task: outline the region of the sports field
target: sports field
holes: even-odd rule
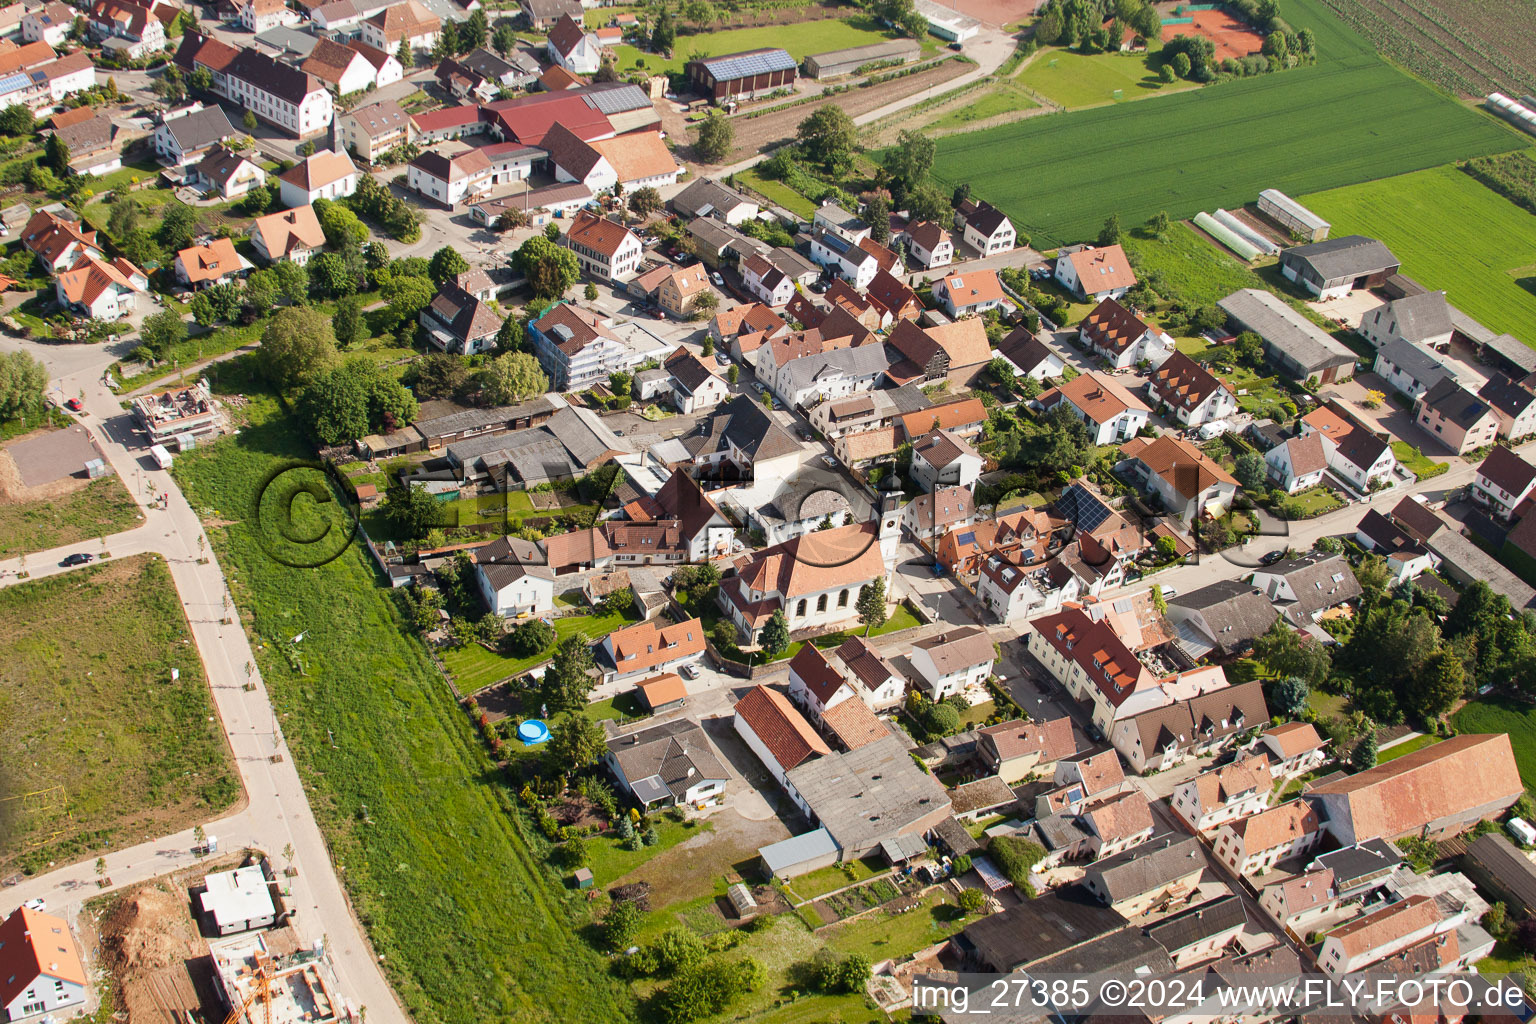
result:
[[[1453,167],[1445,166],[1362,185],[1304,196],[1303,203],[1333,224],[1333,235],[1359,233],[1382,239],[1402,262],[1404,273],[1430,288],[1446,290],[1450,302],[1494,331],[1511,333],[1536,347],[1536,217]]]
[[[1292,0],[1285,10],[1292,25],[1313,27],[1323,59],[1315,66],[1231,82],[1160,99],[1155,105],[1123,104],[1027,119],[992,129],[940,138],[933,177],[948,187],[968,180],[975,194],[1003,208],[1038,247],[1091,239],[1110,212],[1118,213],[1123,224],[1138,224],[1161,209],[1178,218],[1253,201],[1261,189],[1274,186],[1294,196],[1438,166],[1454,159],[1521,148],[1523,139],[1499,121],[1459,105],[1386,64],[1314,0]]]
[[[1164,85],[1150,65],[1153,58],[1146,54],[1106,53],[1087,55],[1068,50],[1049,50],[1034,57],[1016,77],[1016,81],[1068,109],[1139,99],[1194,88],[1194,83],[1179,80]]]
[[[677,36],[670,61],[658,54],[646,53],[631,45],[625,44],[613,48],[620,73],[641,67],[653,73],[680,73],[692,57],[715,56],[766,47],[782,48],[798,61],[808,55],[886,41],[893,35],[882,29],[870,16],[857,16],[844,19],[803,22],[792,24]],[[932,38],[924,41],[924,51],[931,52],[937,48]]]

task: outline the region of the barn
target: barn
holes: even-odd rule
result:
[[[921,53],[921,46],[918,41],[908,38],[904,38],[807,56],[804,61],[804,74],[813,79],[820,80],[852,74],[861,67],[871,64],[887,65],[904,64],[916,59]]]
[[[1358,235],[1351,235],[1284,250],[1280,258],[1280,266],[1283,277],[1300,285],[1320,299],[1326,300],[1346,295],[1356,288],[1368,289],[1379,287],[1400,270],[1400,263],[1386,245],[1377,240]]]
[[[794,86],[797,64],[784,49],[764,48],[727,55],[698,59],[689,62],[686,69],[688,79],[700,93],[717,103],[730,98],[749,98]]]

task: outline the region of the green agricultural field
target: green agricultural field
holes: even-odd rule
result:
[[[1510,332],[1528,344],[1536,345],[1536,217],[1450,165],[1370,183],[1305,196],[1301,201],[1333,224],[1333,235],[1359,233],[1382,239],[1402,262],[1404,272],[1429,288],[1446,290],[1449,301],[1496,332]]]
[[[785,25],[730,30],[692,35],[678,34],[670,61],[660,55],[643,52],[635,46],[624,44],[614,48],[616,65],[621,74],[640,67],[653,74],[681,73],[688,60],[696,57],[715,56],[768,47],[782,48],[798,61],[808,55],[880,42],[893,38],[892,34],[882,29],[872,17],[857,16],[844,19],[814,21]],[[931,39],[925,41],[925,50],[935,49]]]
[[[1498,697],[1487,697],[1468,702],[1452,718],[1452,723],[1460,733],[1508,733],[1515,758],[1527,790],[1536,790],[1536,711],[1521,703]]]
[[[1264,288],[1264,283],[1252,270],[1225,251],[1213,245],[1184,223],[1173,223],[1162,238],[1145,237],[1136,225],[1125,225],[1133,229],[1123,235],[1122,244],[1140,274],[1145,277],[1156,275],[1168,296],[1188,304],[1212,305],[1233,292],[1245,288]]]
[[[100,851],[171,833],[215,817],[233,803],[241,793],[229,751],[216,720],[197,651],[187,643],[190,631],[167,567],[157,556],[135,556],[0,590],[0,648],[7,653],[0,671],[0,875],[97,857]]]
[[[1312,27],[1323,57],[1318,65],[1216,85],[1163,98],[1154,106],[1123,104],[1026,119],[999,127],[940,139],[933,175],[945,187],[969,181],[974,193],[1003,208],[1038,247],[1091,239],[1110,213],[1118,213],[1123,224],[1135,225],[1162,209],[1177,219],[1219,207],[1232,208],[1254,200],[1261,189],[1273,186],[1295,196],[1432,167],[1457,159],[1519,148],[1523,143],[1511,127],[1456,103],[1383,62],[1314,0],[1290,0],[1285,15],[1294,25]]]
[[[1134,100],[1194,88],[1195,83],[1180,80],[1162,84],[1155,70],[1153,54],[1110,53],[1085,55],[1069,50],[1049,50],[1036,55],[1015,80],[1067,109]],[[1114,94],[1118,90],[1122,93],[1118,99]]]
[[[115,475],[94,481],[74,492],[44,501],[0,504],[0,558],[12,558],[22,553],[39,551],[93,538],[106,536],[136,527],[141,524],[141,514],[121,481]]]
[[[401,619],[390,590],[381,586],[370,560],[354,545],[317,569],[294,569],[268,554],[274,550],[291,562],[300,556],[252,506],[266,475],[309,453],[299,432],[268,395],[251,390],[247,429],[177,458],[175,474],[196,509],[229,523],[207,530],[225,568],[275,705],[314,810],[355,908],[409,1016],[422,1024],[545,1019],[556,1007],[562,1020],[605,1023],[630,1017],[632,1001],[607,974],[605,962],[575,932],[586,919],[584,903],[562,887],[544,860],[544,843],[528,830],[466,715]],[[295,536],[319,536],[319,513],[338,508],[299,500]],[[296,484],[313,471],[294,470]]]

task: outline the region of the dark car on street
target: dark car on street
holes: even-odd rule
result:
[[[61,566],[68,567],[89,563],[93,561],[95,556],[89,553],[75,553],[65,557],[60,564]]]

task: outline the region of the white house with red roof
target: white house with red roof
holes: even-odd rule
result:
[[[1294,494],[1320,484],[1328,467],[1328,462],[1322,434],[1315,432],[1290,438],[1270,449],[1265,455],[1268,477],[1283,490]]]
[[[756,685],[734,706],[733,726],[736,732],[764,765],[775,780],[782,786],[787,772],[819,756],[829,755],[832,750],[784,693],[763,685]]]
[[[854,687],[814,644],[808,643],[791,659],[789,677],[789,696],[814,721],[820,722],[827,711],[846,700],[857,700],[859,695]]]
[[[305,205],[256,218],[251,227],[250,237],[253,248],[269,263],[288,260],[303,266],[307,264],[314,253],[325,246],[325,236],[312,206]]]
[[[1063,402],[1070,411],[1087,425],[1094,444],[1099,445],[1126,441],[1136,436],[1149,417],[1150,409],[1123,385],[1112,378],[1095,372],[1088,372],[1042,393],[1030,401],[1030,406],[1047,413]]]
[[[286,209],[312,204],[314,200],[322,198],[332,200],[352,195],[356,188],[358,172],[348,155],[325,149],[314,154],[279,176],[281,201]]]
[[[103,253],[97,240],[98,234],[70,211],[61,209],[57,212],[41,209],[30,218],[22,233],[22,246],[33,253],[51,275],[57,275],[63,268],[72,266],[83,256],[101,257]]]
[[[1271,728],[1260,736],[1257,746],[1269,756],[1272,777],[1279,778],[1300,774],[1318,767],[1328,759],[1327,744],[1319,735],[1314,725],[1306,722],[1290,722]]]
[[[55,278],[56,299],[61,306],[77,310],[94,319],[111,320],[133,311],[137,304],[137,296],[148,292],[147,274],[121,256],[109,261],[85,253],[74,264]]]
[[[896,237],[906,245],[909,257],[925,269],[931,270],[951,264],[954,258],[954,246],[950,233],[941,225],[932,221],[920,221],[906,225]]]
[[[995,270],[983,269],[952,273],[932,285],[934,297],[951,317],[960,317],[1003,307],[1007,304],[1007,298]]]
[[[1301,800],[1292,800],[1220,827],[1212,844],[1213,852],[1234,872],[1245,875],[1260,874],[1271,869],[1280,861],[1312,849],[1318,845],[1324,834],[1321,817],[1309,803]]]
[[[78,949],[64,919],[23,907],[14,910],[0,926],[0,1009],[4,1010],[6,1020],[15,1021],[59,1011],[85,1003],[87,979]]]
[[[1477,469],[1471,489],[1473,499],[1487,506],[1499,517],[1507,520],[1536,487],[1536,468],[1509,448],[1496,444]]]
[[[1261,754],[1242,758],[1229,764],[1202,773],[1175,788],[1171,798],[1171,808],[1198,833],[1210,832],[1224,824],[1260,812],[1265,808],[1273,787],[1273,780],[1268,757]]]
[[[1118,244],[1102,247],[1085,247],[1057,257],[1054,276],[1061,285],[1085,300],[1101,301],[1107,298],[1117,299],[1123,296],[1138,280],[1122,247]]]
[[[639,238],[626,227],[608,218],[584,210],[578,212],[570,221],[566,233],[559,238],[561,244],[572,251],[585,271],[599,280],[624,280],[633,275],[643,255],[643,246]]]
[[[583,25],[565,13],[548,33],[546,47],[550,60],[574,74],[585,75],[594,73],[600,68],[602,60],[602,45],[595,33],[586,32]]]
[[[978,625],[953,629],[915,642],[908,656],[916,675],[914,683],[926,691],[932,700],[940,701],[983,683],[992,671],[997,656],[989,634]]]
[[[1112,298],[1104,298],[1079,325],[1079,339],[1116,369],[1126,369],[1145,361],[1158,368],[1177,351],[1172,336],[1144,320]]]
[[[603,657],[598,660],[606,683],[643,673],[649,675],[675,671],[678,667],[697,660],[705,649],[705,634],[699,619],[695,618],[679,623],[647,621],[608,634],[599,645]]]
[[[1153,406],[1166,405],[1175,422],[1191,427],[1221,419],[1237,411],[1238,407],[1234,392],[1219,378],[1186,354],[1175,350],[1149,375],[1148,394]]]

